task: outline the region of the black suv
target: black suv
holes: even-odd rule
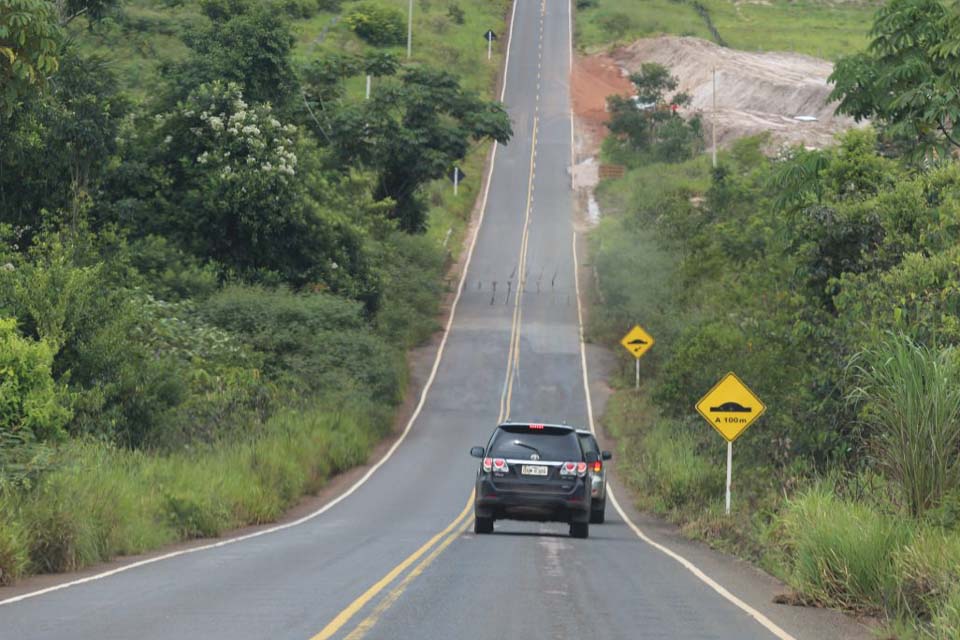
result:
[[[482,459],[476,482],[475,517],[475,533],[492,533],[495,520],[501,519],[566,522],[570,524],[570,535],[579,538],[588,538],[591,509],[591,481],[587,468],[599,458],[595,452],[583,452],[575,429],[569,426],[520,423],[504,423],[496,428],[486,447],[472,447],[471,455]]]

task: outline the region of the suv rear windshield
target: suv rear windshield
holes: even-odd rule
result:
[[[568,429],[552,428],[548,426],[534,430],[526,426],[510,426],[498,428],[489,447],[488,456],[493,457],[520,459],[531,459],[531,455],[537,454],[542,461],[581,461],[583,456],[575,432]]]

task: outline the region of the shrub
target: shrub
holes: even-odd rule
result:
[[[329,391],[359,385],[373,397],[389,404],[399,399],[404,370],[399,353],[373,334],[363,316],[361,304],[326,294],[296,294],[286,290],[255,287],[233,286],[210,298],[200,310],[211,323],[239,334],[264,355],[264,371],[273,381],[284,381],[296,388],[305,388],[315,391]]]
[[[458,3],[454,2],[448,6],[447,16],[457,25],[463,25],[465,21],[465,12]]]
[[[44,341],[32,341],[22,337],[17,333],[15,320],[0,318],[0,445],[6,444],[4,435],[24,443],[61,439],[64,435],[64,427],[71,416],[62,390],[55,384],[51,371],[54,356],[53,349]]]
[[[787,501],[777,520],[782,546],[789,565],[788,576],[790,584],[803,598],[816,603],[856,610],[889,611],[896,589],[895,556],[911,539],[914,525],[908,520],[883,514],[867,505],[841,500],[830,487],[820,484]]]
[[[402,12],[396,9],[370,3],[361,3],[352,7],[344,18],[345,23],[360,38],[375,46],[388,46],[404,44],[406,35],[406,18]]]

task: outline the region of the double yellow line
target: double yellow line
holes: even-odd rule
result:
[[[343,629],[356,615],[407,570],[413,567],[377,604],[373,610],[346,635],[346,640],[360,640],[369,632],[385,612],[396,602],[411,583],[449,546],[473,523],[472,512],[475,497],[472,491],[466,505],[459,515],[443,530],[431,538],[418,549],[391,570],[344,609],[310,640],[328,640]],[[518,283],[515,298],[504,390],[501,396],[499,423],[509,416],[513,384],[520,351],[520,329],[522,318],[522,295],[526,280],[526,264],[529,239],[529,227],[533,198],[533,189],[538,123],[538,116],[534,116],[527,196],[523,230],[521,236]]]
[[[365,606],[407,569],[427,554],[402,581],[391,590],[368,616],[357,625],[347,638],[353,640],[363,637],[376,623],[380,617],[400,596],[410,583],[418,576],[457,538],[467,529],[472,522],[471,513],[474,501],[474,495],[472,491],[466,505],[460,514],[443,530],[434,536],[384,576],[343,610],[315,636],[310,640],[326,640],[332,637],[342,628]]]
[[[506,372],[500,404],[498,424],[509,418],[511,407],[513,386],[519,367],[520,344],[522,317],[522,295],[526,285],[527,258],[530,230],[530,220],[533,201],[538,125],[539,118],[535,114],[533,123],[531,148],[528,177],[528,186],[518,265],[518,284],[516,289]]]

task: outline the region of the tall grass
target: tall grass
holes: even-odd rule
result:
[[[273,521],[303,495],[317,492],[332,474],[364,462],[374,442],[384,435],[390,423],[390,407],[374,411],[366,403],[340,398],[315,403],[302,410],[287,409],[273,416],[254,439],[165,456],[113,448],[98,442],[74,442],[62,448],[56,468],[42,477],[37,487],[0,496],[0,585],[26,574],[73,570],[120,555],[143,552],[174,541],[219,535],[230,528]]]
[[[918,516],[937,504],[947,493],[960,487],[960,367],[954,347],[941,348],[922,346],[903,334],[889,336],[854,357],[849,369],[857,383],[849,395],[850,400],[860,405],[864,422],[868,425],[871,444],[878,461],[892,478],[901,485],[911,514]]]
[[[894,597],[896,586],[894,555],[911,539],[913,531],[912,521],[884,515],[864,504],[845,501],[838,498],[832,488],[824,484],[819,484],[788,501],[779,517],[779,542],[789,565],[788,574],[791,585],[805,598],[816,603],[856,610],[887,611]]]

